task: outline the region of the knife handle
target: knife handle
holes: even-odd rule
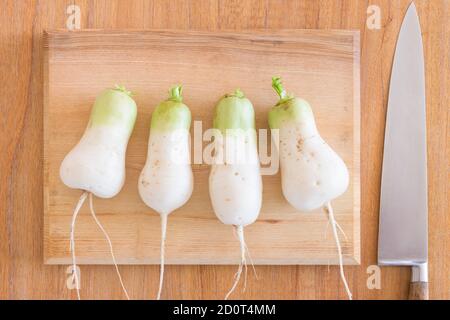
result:
[[[412,275],[409,290],[409,300],[429,300],[428,279],[428,272],[427,263],[426,263],[412,267]]]
[[[409,295],[408,299],[411,300],[429,300],[428,282],[411,282],[410,284],[409,291]]]

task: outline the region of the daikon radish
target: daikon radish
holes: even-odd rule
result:
[[[185,204],[191,196],[193,189],[193,175],[190,163],[190,134],[191,114],[189,109],[182,101],[182,86],[175,86],[169,92],[169,98],[158,105],[152,115],[150,129],[150,135],[148,145],[148,151],[146,163],[140,175],[138,185],[139,193],[145,204],[161,215],[161,249],[160,256],[161,262],[159,288],[156,299],[160,299],[162,290],[164,273],[164,252],[166,236],[167,220],[169,214]]]
[[[255,113],[251,103],[239,89],[232,94],[227,94],[216,105],[213,127],[218,131],[214,141],[215,154],[209,178],[209,186],[210,196],[215,214],[222,223],[229,225],[233,225],[236,230],[240,245],[240,264],[233,285],[225,297],[226,300],[235,289],[239,281],[243,268],[246,264],[246,246],[244,236],[244,227],[255,222],[259,214],[262,203],[262,182],[257,147],[255,124]]]
[[[124,285],[113,253],[110,239],[105,230],[96,217],[92,203],[92,194],[101,198],[113,198],[121,189],[125,180],[125,157],[128,141],[133,130],[137,113],[137,107],[129,92],[123,87],[117,86],[114,88],[103,91],[97,98],[92,109],[87,127],[80,141],[65,157],[60,167],[60,178],[66,186],[84,191],[75,209],[72,219],[70,236],[73,270],[72,270],[77,292],[78,299],[80,299],[79,282],[77,273],[74,236],[76,219],[83,204],[89,194],[91,201],[91,213],[94,219],[107,239],[118,276],[127,299],[130,299]]]
[[[345,192],[349,184],[349,174],[345,163],[339,156],[321,137],[316,127],[314,116],[311,108],[307,101],[286,93],[282,86],[280,78],[273,78],[272,86],[281,98],[269,113],[269,125],[271,129],[279,129],[279,149],[281,172],[282,191],[287,201],[295,208],[300,211],[310,211],[322,207],[330,220],[338,251],[341,277],[349,298],[352,297],[344,274],[341,248],[336,227],[337,225],[330,202]]]

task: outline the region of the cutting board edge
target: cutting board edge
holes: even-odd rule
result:
[[[354,80],[353,87],[353,117],[353,135],[353,198],[354,196],[353,205],[353,217],[354,221],[353,230],[353,256],[358,266],[361,262],[361,227],[360,223],[361,207],[361,132],[361,89],[360,58],[361,54],[360,39],[360,33],[359,30],[353,36],[353,73],[354,71],[353,80]]]
[[[360,30],[356,29],[319,29],[297,28],[274,28],[268,29],[262,28],[238,30],[232,29],[223,29],[215,31],[196,30],[178,29],[154,28],[156,29],[142,29],[138,28],[124,29],[87,28],[83,29],[68,30],[64,28],[54,28],[50,29],[44,29],[43,33],[45,38],[56,35],[67,34],[98,33],[111,34],[134,33],[178,33],[201,34],[233,34],[252,35],[256,33],[261,34],[281,33],[288,34],[298,32],[302,32],[314,34],[329,34],[330,32],[337,33],[344,35],[360,35]]]
[[[331,265],[336,266],[340,264],[337,257],[334,259],[300,259],[284,260],[276,259],[257,260],[253,261],[254,266],[265,265],[275,265],[279,266],[290,265],[296,265],[300,266],[305,265]],[[239,265],[238,259],[236,259],[236,263],[232,262],[215,261],[201,262],[192,262],[188,260],[175,261],[165,260],[165,265]],[[81,258],[77,257],[77,265],[112,265],[111,259],[91,258]],[[118,259],[118,265],[159,265],[160,261],[155,259],[139,260],[132,262],[123,262]],[[44,260],[44,265],[68,265],[72,264],[72,260],[69,258],[48,258]],[[360,265],[360,262],[353,256],[344,255],[344,265]]]
[[[44,38],[42,43],[43,49],[42,61],[43,67],[43,139],[43,213],[44,214],[43,221],[43,257],[44,265],[50,258],[50,248],[49,244],[50,230],[50,215],[49,192],[49,175],[48,170],[49,166],[48,161],[47,151],[48,145],[44,142],[48,140],[48,129],[49,89],[49,51],[47,34],[44,30]]]

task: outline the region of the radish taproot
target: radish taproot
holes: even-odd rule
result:
[[[347,190],[349,183],[349,175],[348,170],[344,162],[339,156],[322,138],[317,130],[312,109],[307,101],[286,93],[282,86],[280,77],[273,77],[272,84],[280,99],[276,105],[270,110],[268,118],[270,129],[279,129],[279,150],[281,173],[282,192],[287,201],[295,208],[300,211],[310,211],[322,207],[328,216],[336,243],[339,257],[340,272],[348,297],[352,297],[344,274],[341,247],[336,228],[336,223],[330,202],[341,195]]]
[[[169,98],[158,105],[152,115],[151,119],[147,158],[145,165],[139,177],[138,188],[141,197],[145,204],[161,215],[161,248],[160,256],[161,262],[159,288],[156,299],[160,299],[162,290],[164,273],[164,253],[168,215],[186,203],[191,196],[193,189],[193,175],[190,163],[190,134],[191,114],[189,109],[182,101],[182,86],[174,86],[169,92]]]
[[[255,126],[255,114],[252,104],[238,88],[234,93],[225,95],[216,105],[213,126],[216,131],[214,142],[214,152],[213,161],[209,178],[209,188],[213,209],[216,215],[221,222],[235,227],[239,239],[241,260],[233,285],[225,297],[226,300],[237,286],[244,266],[246,266],[246,258],[247,248],[245,242],[243,228],[257,220],[262,204],[262,181],[257,146]]]
[[[60,166],[60,178],[66,186],[84,191],[77,204],[72,217],[70,236],[70,245],[72,256],[73,275],[77,291],[78,300],[80,299],[79,282],[77,271],[75,249],[75,227],[76,219],[85,200],[89,195],[91,213],[95,221],[107,239],[111,254],[123,290],[128,300],[129,297],[122,280],[116,261],[109,236],[96,217],[92,202],[92,195],[102,198],[111,198],[118,194],[123,186],[125,179],[125,156],[128,142],[134,127],[137,113],[136,103],[131,97],[131,93],[121,86],[116,86],[115,88],[104,90],[96,99],[91,112],[89,121],[82,137],[78,143],[65,157]]]

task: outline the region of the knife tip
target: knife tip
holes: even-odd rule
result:
[[[410,12],[415,12],[417,15],[417,9],[414,1],[411,1],[410,5],[409,5],[407,10],[408,14]]]

